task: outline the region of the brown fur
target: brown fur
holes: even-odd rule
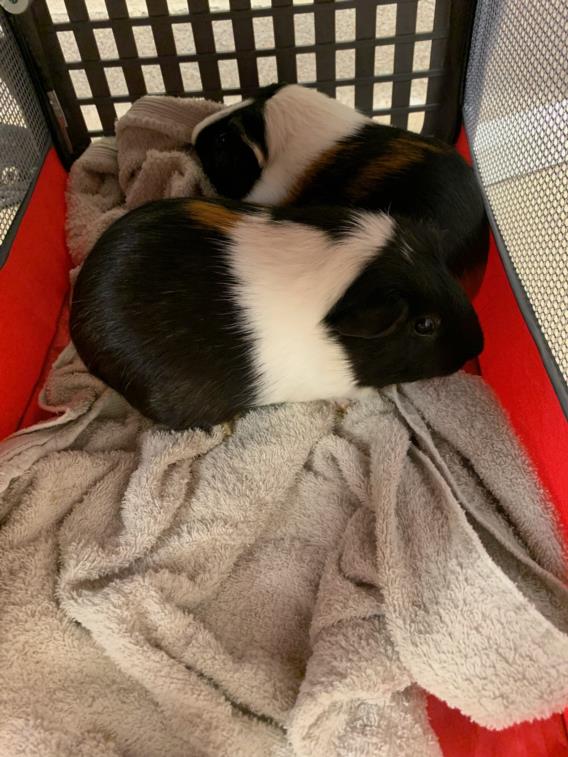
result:
[[[428,152],[440,153],[443,149],[435,144],[428,142],[420,142],[404,135],[391,142],[389,151],[379,159],[370,163],[347,184],[346,193],[350,200],[355,201],[360,194],[367,192],[369,188],[393,174],[400,173],[422,161]]]
[[[201,227],[211,230],[225,233],[229,233],[236,224],[241,218],[241,214],[237,212],[218,204],[200,200],[193,200],[188,202],[187,208],[193,221]]]
[[[354,150],[354,145],[346,143],[340,143],[334,145],[326,151],[321,154],[315,162],[311,164],[307,172],[297,180],[291,189],[283,204],[293,204],[301,194],[305,186],[309,185],[313,177],[319,173],[334,161],[339,154],[347,153]]]
[[[362,192],[366,192],[370,186],[379,182],[391,174],[401,172],[422,160],[427,152],[442,153],[447,149],[445,145],[416,139],[409,135],[405,134],[392,141],[389,146],[389,151],[379,158],[371,162],[347,184],[346,193],[350,200],[354,201]],[[337,157],[355,150],[355,145],[351,143],[340,143],[333,146],[319,157],[310,167],[308,171],[294,186],[286,199],[285,204],[295,203],[305,186],[309,185],[313,177],[335,161]]]

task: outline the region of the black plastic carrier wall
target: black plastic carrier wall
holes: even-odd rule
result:
[[[59,126],[56,141],[67,162],[84,150],[92,136],[113,133],[115,120],[139,97],[147,93],[205,97],[229,103],[254,93],[257,87],[278,81],[313,86],[384,122],[452,140],[458,126],[462,88],[475,4],[466,0],[315,0],[105,0],[34,0],[29,10],[11,19],[16,36],[37,76],[36,87],[44,92],[52,110],[51,121]]]

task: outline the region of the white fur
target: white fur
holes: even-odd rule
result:
[[[333,241],[323,231],[297,223],[285,222],[274,223],[265,215],[252,215],[239,222],[231,234],[233,241],[231,254],[232,268],[237,284],[237,299],[246,312],[246,327],[255,342],[254,364],[261,380],[256,401],[260,404],[353,396],[358,393],[353,372],[343,348],[324,328],[322,320],[370,260],[377,255],[393,233],[394,222],[388,215],[361,212],[351,234],[339,242]]]
[[[283,88],[265,102],[265,130],[269,159],[261,177],[245,200],[261,204],[278,205],[284,201],[298,179],[312,162],[340,139],[355,132],[363,124],[370,120],[357,111],[314,90],[297,85],[290,85]],[[217,114],[208,118],[213,120]]]

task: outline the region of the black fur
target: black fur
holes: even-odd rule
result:
[[[260,149],[266,160],[268,153],[265,135],[264,108],[265,102],[285,85],[274,84],[259,89],[253,102],[248,106],[233,112],[229,118],[224,118],[214,122],[200,132],[195,143],[195,148],[201,160],[204,170],[215,189],[221,196],[232,199],[242,199],[247,195],[261,175],[261,168],[253,149],[243,140],[243,136]]]
[[[240,329],[241,313],[231,292],[231,279],[223,249],[227,247],[224,235],[194,227],[181,200],[164,200],[141,207],[120,219],[101,236],[85,262],[75,286],[71,314],[71,336],[79,354],[90,371],[126,397],[130,403],[149,418],[175,429],[197,426],[207,426],[224,421],[252,404],[254,380],[249,341]]]
[[[333,239],[338,240],[352,227],[353,209],[342,207],[323,207],[315,205],[315,206],[303,208],[294,206],[265,208],[275,222],[285,221],[304,224],[324,231]],[[252,205],[245,205],[245,207],[252,208],[259,207]]]
[[[205,172],[217,192],[222,196],[233,199],[243,198],[261,176],[261,168],[253,149],[242,140],[243,131],[264,142],[264,124],[261,105],[235,112],[234,118],[221,120],[208,125],[198,136],[195,144]]]
[[[381,386],[454,373],[483,350],[483,336],[476,314],[464,293],[447,271],[439,246],[439,237],[435,229],[400,219],[395,236],[357,278],[327,316],[324,322],[347,352],[360,386],[377,386],[377,375],[381,376]],[[415,330],[416,321],[428,315],[440,323],[433,335],[422,335]],[[412,251],[401,255],[401,250]]]

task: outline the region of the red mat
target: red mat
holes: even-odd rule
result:
[[[0,438],[40,418],[35,399],[51,344],[55,336],[68,289],[69,258],[64,238],[66,173],[53,149],[47,156],[6,262],[0,271]]]

